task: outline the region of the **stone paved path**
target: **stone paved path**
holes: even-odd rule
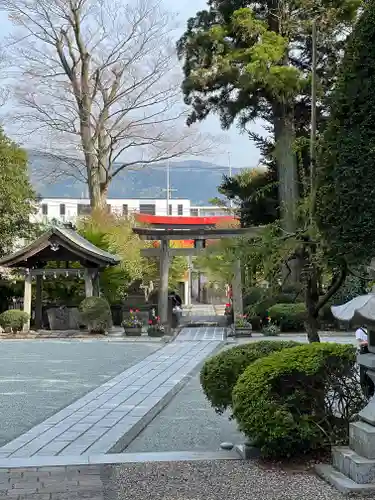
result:
[[[196,304],[189,307],[184,308],[180,324],[188,326],[193,325],[200,326],[207,325],[207,326],[216,324],[222,327],[226,326],[226,320],[224,316],[224,311],[222,306],[215,306],[208,304]]]
[[[0,464],[11,463],[13,459],[22,458],[60,456],[72,457],[122,451],[126,446],[172,398],[175,393],[179,390],[185,379],[203,360],[219,347],[224,334],[221,328],[203,329],[200,335],[197,330],[198,342],[191,339],[183,330],[181,339],[162,348],[127,370],[107,382],[22,435],[0,448]]]
[[[221,341],[225,340],[225,331],[223,327],[207,327],[193,328],[185,327],[178,336],[176,340],[177,342],[184,341]]]

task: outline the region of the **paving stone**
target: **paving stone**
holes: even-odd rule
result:
[[[38,456],[45,456],[50,450],[52,455],[80,455],[89,453],[105,453],[112,449],[120,439],[138,423],[142,421],[150,413],[150,420],[156,414],[151,412],[172,390],[178,384],[204,359],[217,348],[223,335],[223,329],[206,329],[200,332],[195,331],[195,341],[179,341],[167,345],[138,364],[120,374],[58,413],[24,435],[15,443],[9,443],[7,449],[0,449],[0,454],[10,452],[12,458]],[[207,337],[209,341],[201,339]]]

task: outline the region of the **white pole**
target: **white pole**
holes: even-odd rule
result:
[[[229,173],[229,177],[232,177],[232,171],[231,156],[229,151],[228,153],[228,163]],[[232,210],[233,207],[233,202],[234,201],[230,200],[229,205]]]
[[[167,166],[167,177],[166,196],[166,216],[170,215],[169,214],[169,210],[170,192],[170,163],[168,159]]]

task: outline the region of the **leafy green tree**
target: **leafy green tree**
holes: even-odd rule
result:
[[[276,172],[269,169],[247,169],[232,177],[224,176],[222,183],[218,188],[219,193],[223,195],[229,200],[234,201],[240,222],[242,227],[247,227],[255,225],[264,225],[275,221],[278,216],[278,209],[277,186]]]
[[[100,285],[104,295],[111,303],[117,302],[125,296],[126,290],[133,281],[142,280],[148,269],[148,262],[140,256],[140,251],[144,244],[137,235],[132,232],[132,220],[125,217],[119,217],[100,211],[95,211],[91,217],[81,219],[78,224],[78,232],[92,243],[102,249],[117,255],[121,258],[120,265],[106,269],[100,273]]]
[[[320,229],[331,250],[332,257],[345,259],[347,263],[356,265],[367,262],[374,256],[375,228],[374,222],[375,218],[374,150],[375,146],[375,53],[373,41],[375,34],[375,1],[370,0],[364,8],[364,12],[358,22],[348,44],[331,102],[330,114],[318,161],[317,218]]]
[[[192,107],[188,123],[203,120],[211,113],[217,113],[220,117],[223,128],[229,128],[236,120],[240,128],[246,129],[246,125],[256,119],[263,119],[270,125],[274,139],[274,155],[277,165],[279,184],[279,195],[284,227],[288,232],[295,231],[297,225],[295,211],[299,196],[299,184],[295,138],[307,134],[310,110],[311,20],[319,16],[318,65],[318,74],[321,85],[320,97],[332,89],[337,60],[362,0],[286,0],[282,2],[273,0],[250,1],[246,0],[209,0],[207,10],[200,11],[188,21],[187,30],[178,43],[178,52],[184,63],[184,79],[183,88],[186,103]],[[318,111],[318,122],[324,118],[324,99],[320,99]]]
[[[17,241],[22,238],[29,238],[33,230],[32,224],[30,222],[30,217],[34,212],[34,204],[36,197],[29,180],[26,152],[6,136],[0,127],[0,237],[0,256],[4,255],[12,251]]]

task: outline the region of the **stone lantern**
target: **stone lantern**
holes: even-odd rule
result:
[[[350,424],[349,431],[349,447],[337,447],[332,450],[333,466],[321,465],[317,466],[317,472],[343,493],[365,493],[375,495],[375,397],[372,397],[367,405],[359,414],[359,420]],[[342,322],[348,322],[357,326],[365,325],[368,330],[368,354],[358,354],[358,364],[366,370],[369,384],[375,384],[375,292],[370,294],[358,296],[345,304],[331,308],[335,318]]]

